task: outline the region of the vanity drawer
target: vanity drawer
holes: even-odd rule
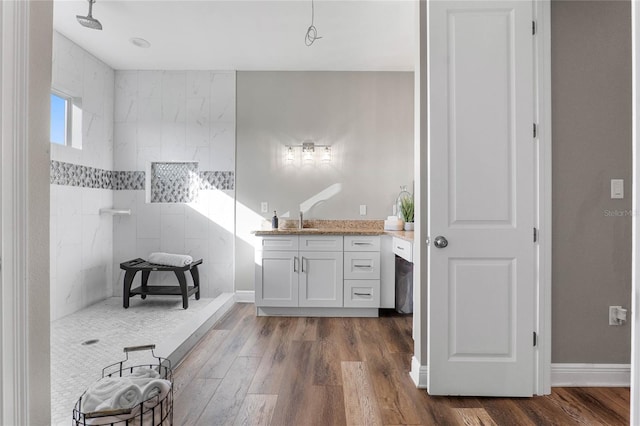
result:
[[[298,251],[298,236],[287,235],[285,236],[264,236],[260,238],[260,241],[258,246],[258,250],[267,251]]]
[[[344,236],[344,252],[355,251],[371,251],[373,252],[380,251],[380,236]]]
[[[380,252],[344,252],[344,279],[380,279]]]
[[[413,262],[412,251],[413,247],[413,243],[410,241],[395,237],[393,237],[392,244],[392,249],[393,253],[401,257],[409,262]]]
[[[378,308],[380,304],[380,280],[344,280],[344,307]]]
[[[343,236],[335,236],[337,235],[325,236],[301,235],[299,242],[299,249],[302,251],[343,251]]]

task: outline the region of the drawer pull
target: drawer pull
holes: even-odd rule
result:
[[[355,292],[354,295],[359,296],[371,296],[371,294],[369,293],[361,293]]]
[[[372,243],[368,242],[355,242],[352,244],[357,245],[372,245]]]
[[[403,251],[404,251],[404,248],[399,246],[396,246],[396,249]]]
[[[371,268],[371,265],[354,265],[354,267],[359,268]]]

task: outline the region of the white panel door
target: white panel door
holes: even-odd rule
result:
[[[298,284],[299,279],[298,270],[298,263],[297,251],[262,251],[256,253],[256,261],[258,264],[256,269],[255,290],[255,300],[256,306],[285,307],[294,307],[298,306],[298,295],[299,291]]]
[[[299,307],[343,307],[343,252],[321,252],[307,251],[305,252],[300,252],[300,274]]]
[[[531,396],[534,388],[533,352],[534,309],[534,156],[532,127],[534,118],[532,8],[531,1],[431,1],[428,6],[429,96],[429,231],[431,242],[429,247],[428,342],[428,392],[435,395]],[[446,248],[442,237],[449,241]]]

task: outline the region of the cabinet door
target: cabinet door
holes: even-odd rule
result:
[[[293,251],[262,251],[256,258],[256,262],[261,262],[256,267],[255,292],[255,300],[256,306],[284,307],[294,307],[298,306],[298,262],[297,252]]]
[[[300,282],[299,307],[343,307],[343,252],[312,252],[306,251],[300,253]]]

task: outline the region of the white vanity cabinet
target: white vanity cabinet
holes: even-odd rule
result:
[[[343,307],[343,236],[332,236],[288,235],[286,236],[268,236],[262,237],[260,246],[256,252],[256,268],[255,291],[256,306],[277,307]]]
[[[380,305],[380,236],[315,235],[303,234],[301,235],[269,235],[261,236],[256,251],[255,300],[259,315],[326,316],[377,316]]]

